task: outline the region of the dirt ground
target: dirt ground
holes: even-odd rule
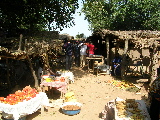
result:
[[[131,92],[126,91],[112,86],[113,85],[106,84],[106,81],[112,79],[116,79],[109,75],[104,75],[96,76],[91,73],[89,73],[85,70],[83,70],[80,68],[75,67],[71,70],[73,73],[75,78],[75,82],[71,84],[68,85],[69,87],[68,91],[73,91],[78,101],[79,102],[83,104],[82,108],[79,114],[73,116],[69,116],[62,113],[60,108],[49,108],[48,112],[47,109],[43,115],[41,115],[40,110],[32,114],[27,116],[26,120],[100,120],[100,114],[104,108],[107,102],[116,98],[117,97],[119,97],[123,99],[130,98],[136,99],[139,100],[145,98],[146,95],[147,97],[147,84],[140,84],[140,86],[142,86],[140,93],[138,94]]]

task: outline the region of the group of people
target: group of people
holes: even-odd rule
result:
[[[81,67],[83,68],[86,64],[86,58],[87,56],[91,56],[94,55],[95,47],[91,41],[88,42],[84,40],[82,41],[73,41],[75,42],[67,40],[64,43],[63,48],[65,52],[66,60],[66,68],[64,69],[69,70],[70,70],[72,66],[73,62],[74,62],[77,67]]]

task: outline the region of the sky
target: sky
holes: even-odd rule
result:
[[[81,10],[82,6],[81,0],[80,0],[77,2],[81,5],[80,6],[78,10],[76,10],[76,13],[74,16],[75,17],[74,22],[75,22],[75,26],[69,28],[65,28],[61,31],[59,31],[61,35],[62,34],[69,34],[70,36],[74,36],[74,37],[78,34],[84,33],[85,36],[88,37],[93,33],[87,29],[89,29],[88,25],[89,25],[87,20],[84,20],[84,14],[81,14],[81,16],[79,16],[79,13],[77,13],[78,12]]]

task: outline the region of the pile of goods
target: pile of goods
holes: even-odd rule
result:
[[[43,80],[45,80],[47,82],[55,82],[56,81],[65,82],[65,78],[64,77],[60,77],[48,76],[42,76]]]
[[[135,92],[139,92],[140,90],[140,88],[139,88],[134,84],[128,81],[123,80],[119,81],[121,80],[109,80],[108,79],[107,84],[110,84],[116,87],[121,89],[125,89],[126,91]]]
[[[63,107],[62,108],[62,109],[69,110],[78,110],[82,108],[76,105],[67,105]]]
[[[2,97],[0,97],[0,103],[3,103],[13,105],[18,104],[20,102],[27,101],[31,99],[32,98],[36,97],[36,94],[38,94],[38,91],[36,89],[29,87],[31,86],[25,86],[27,87],[23,88],[23,90],[19,90],[17,91],[13,94],[9,94],[6,98]]]
[[[136,101],[134,100],[136,99],[127,99],[125,100],[115,101],[115,106],[116,106],[115,110],[115,114],[118,119],[122,119],[133,120],[143,120],[147,119],[147,115],[146,114],[142,108],[142,106],[140,106],[140,103]]]
[[[65,102],[77,102],[77,99],[75,97],[74,92],[69,92],[65,94]]]
[[[81,103],[77,102],[66,102],[62,104],[61,107],[62,110],[64,114],[69,115],[75,115],[79,113],[80,113],[82,105]]]

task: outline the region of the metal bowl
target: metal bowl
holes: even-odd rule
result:
[[[79,111],[82,109],[76,110],[68,110],[62,109],[62,112],[67,115],[75,115],[81,112]]]
[[[61,107],[63,113],[67,115],[75,115],[79,113],[80,113],[82,105],[81,103],[77,102],[66,102],[62,104]],[[68,106],[66,105],[75,105],[80,107],[80,109],[74,110],[67,110],[63,109],[64,106]]]

